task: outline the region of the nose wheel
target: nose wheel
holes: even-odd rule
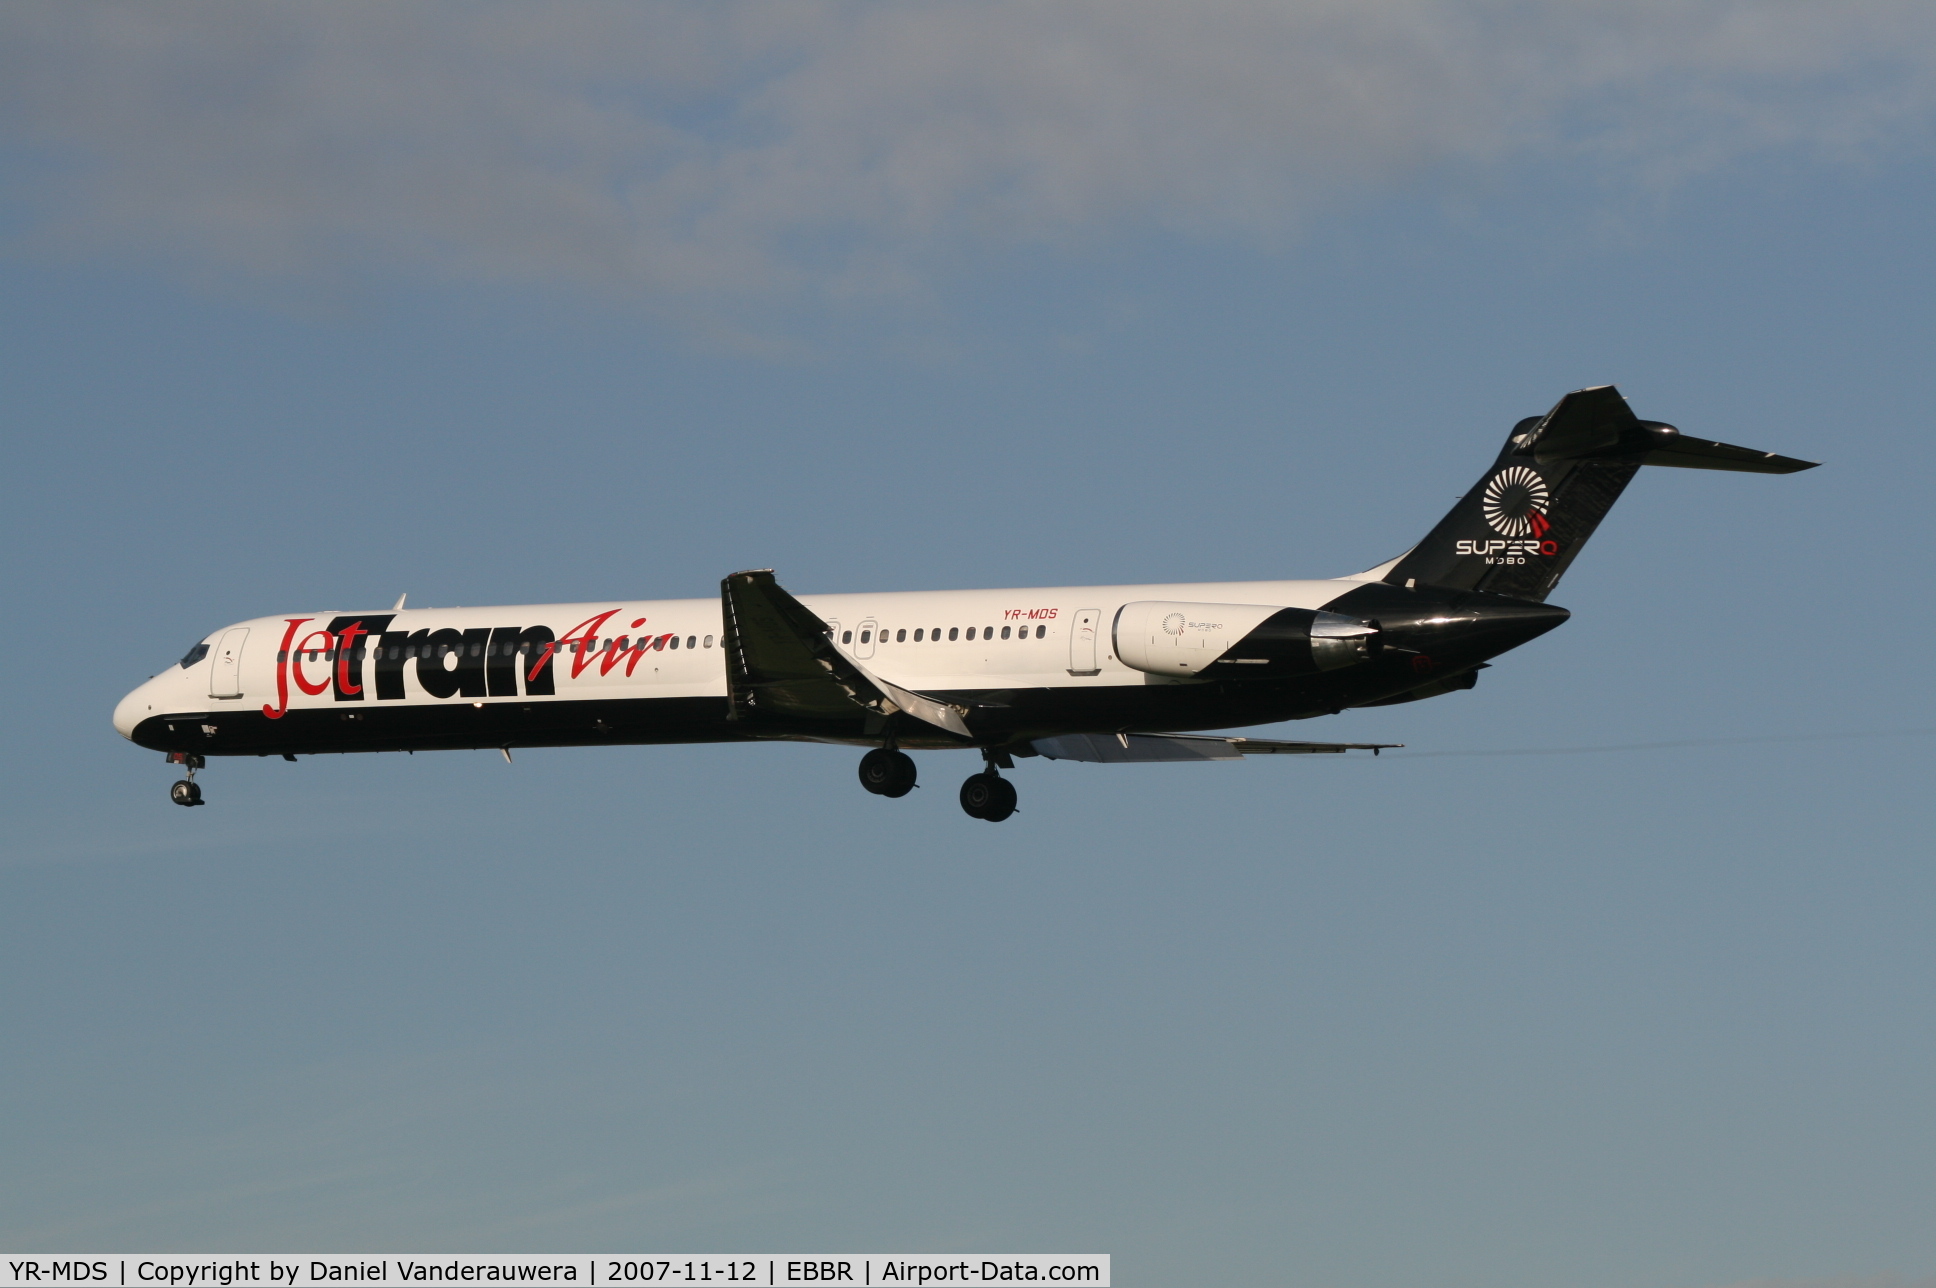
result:
[[[962,809],[971,817],[993,822],[1005,820],[1014,813],[1017,805],[1017,793],[1013,784],[999,775],[992,765],[987,769],[966,779],[961,788],[959,798]]]
[[[192,807],[204,804],[200,787],[194,780],[196,771],[204,767],[206,759],[201,755],[177,752],[168,754],[168,763],[184,765],[186,776],[172,785],[169,796],[173,802],[184,807]]]
[[[896,799],[906,795],[916,786],[917,770],[912,758],[897,749],[878,748],[867,753],[860,763],[858,772],[861,785],[871,793]]]

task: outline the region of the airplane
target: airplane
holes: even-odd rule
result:
[[[209,757],[438,750],[577,746],[786,740],[862,747],[860,783],[879,797],[906,797],[918,779],[911,750],[976,750],[984,766],[961,785],[959,803],[969,817],[998,823],[1016,811],[1016,758],[1097,762],[1228,761],[1250,755],[1373,752],[1401,744],[1298,742],[1199,732],[1289,721],[1470,690],[1489,661],[1569,619],[1545,599],[1642,465],[1787,475],[1819,464],[1687,436],[1667,423],[1639,420],[1611,384],[1569,392],[1547,414],[1518,421],[1491,467],[1425,537],[1407,553],[1354,576],[1328,579],[793,596],[765,569],[724,577],[718,598],[407,610],[403,597],[388,611],[319,610],[240,621],[207,635],[174,666],[130,692],[113,712],[117,732],[185,769],[170,797],[184,807],[205,803],[195,776]]]

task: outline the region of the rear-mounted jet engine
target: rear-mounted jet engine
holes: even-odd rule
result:
[[[1220,672],[1227,667],[1259,667],[1274,675],[1313,673],[1351,667],[1371,660],[1378,653],[1380,634],[1378,624],[1326,611],[1271,606],[1151,601],[1135,601],[1120,608],[1112,625],[1116,655],[1124,664],[1147,673],[1169,676],[1204,675],[1214,663]]]

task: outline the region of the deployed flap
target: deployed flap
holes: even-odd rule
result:
[[[901,712],[964,737],[972,737],[958,709],[877,678],[835,647],[824,622],[777,584],[771,569],[736,572],[721,582],[731,718],[740,719],[763,713],[802,717],[852,717],[857,706],[886,716]]]
[[[1341,753],[1353,750],[1379,750],[1401,744],[1353,744],[1279,741],[1235,737],[1115,733],[1111,734],[1070,734],[1032,740],[1032,748],[1047,759],[1105,763],[1130,763],[1209,760],[1235,760],[1251,754],[1292,754]]]
[[[1375,757],[1381,750],[1401,748],[1404,744],[1361,744],[1327,743],[1238,738],[1231,740],[1243,755],[1267,754],[1289,754],[1342,753],[1354,750],[1371,750]]]
[[[966,738],[974,738],[973,734],[965,722],[962,709],[905,689],[870,673],[854,663],[856,671],[884,691],[892,706],[925,722]]]

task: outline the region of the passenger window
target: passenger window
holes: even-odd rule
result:
[[[1046,632],[1046,625],[1037,625],[1035,632],[1035,639],[1041,639],[1045,638]]]
[[[916,628],[914,635],[914,642],[922,642],[924,636],[922,628]]]
[[[1011,628],[1005,625],[1001,629],[1001,638],[1008,639],[1011,637]]]
[[[931,640],[938,642],[942,637],[940,628],[934,628],[931,632]]]
[[[680,639],[675,635],[669,640],[669,647],[676,651],[680,646]]]
[[[994,629],[992,626],[983,628],[983,639],[988,640],[992,639],[994,635]]]
[[[958,640],[959,628],[949,628],[948,637],[950,641]]]
[[[862,644],[870,642],[871,632],[870,630],[862,630],[860,639]]]
[[[844,644],[852,643],[853,632],[851,630],[843,631],[841,642]]]
[[[906,642],[907,638],[907,632],[904,628],[897,630],[896,636],[896,642]]]
[[[696,637],[692,636],[688,636],[686,640],[686,646],[688,650],[690,650],[696,647]]]
[[[713,636],[708,635],[704,637],[704,642],[703,646],[710,649],[713,645]]]

